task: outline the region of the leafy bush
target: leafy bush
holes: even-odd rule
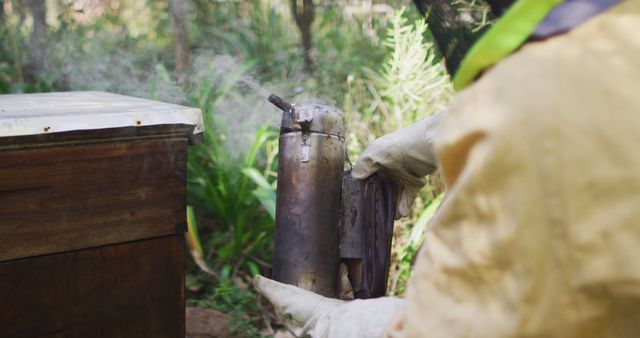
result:
[[[188,165],[189,173],[188,187],[190,203],[196,206],[196,210],[216,221],[213,235],[227,239],[222,247],[213,247],[217,261],[225,263],[230,262],[237,263],[265,246],[269,246],[268,236],[273,232],[273,218],[275,202],[275,194],[271,185],[266,177],[270,177],[277,149],[272,146],[278,133],[267,125],[255,130],[250,129],[245,131],[230,127],[228,122],[220,112],[226,105],[238,103],[231,97],[246,69],[238,69],[235,74],[226,74],[226,80],[214,84],[203,80],[193,92],[190,101],[202,107],[205,125],[204,144],[191,146]],[[254,138],[247,148],[242,148],[240,139],[247,137]],[[234,119],[238,116],[226,116]],[[267,207],[261,209],[260,204]],[[270,153],[264,153],[265,148]]]
[[[260,336],[257,328],[261,326],[262,309],[257,302],[256,294],[248,287],[251,277],[259,273],[266,274],[269,268],[273,249],[272,235],[274,230],[275,200],[275,164],[277,160],[277,131],[268,124],[261,127],[248,123],[250,110],[260,106],[254,100],[264,100],[242,92],[244,80],[252,65],[228,65],[229,59],[208,59],[216,70],[202,66],[202,76],[191,89],[189,103],[202,107],[205,126],[204,143],[190,147],[188,167],[188,200],[192,206],[188,209],[197,211],[197,217],[192,212],[188,226],[196,231],[190,231],[188,243],[196,264],[188,266],[187,275],[187,287],[189,291],[189,304],[216,309],[229,315],[231,332],[238,336],[249,337]],[[252,115],[268,114],[272,112],[259,110]],[[196,227],[195,219],[200,219],[200,228]],[[242,124],[235,125],[236,119],[242,119]],[[202,230],[203,237],[196,235]],[[267,119],[261,118],[262,123]]]
[[[425,39],[427,26],[421,18],[408,25],[404,15],[404,10],[399,10],[392,17],[384,42],[388,53],[381,66],[377,68],[364,68],[365,76],[359,78],[354,76],[347,79],[348,87],[345,102],[345,111],[349,125],[349,149],[352,159],[361,152],[365,146],[376,138],[417,121],[445,108],[453,92],[448,75],[440,59],[436,59],[434,43]]]

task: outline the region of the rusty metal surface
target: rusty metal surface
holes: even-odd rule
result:
[[[345,136],[344,121],[344,113],[337,109],[329,106],[314,104],[301,104],[293,106],[292,110],[293,114],[283,114],[281,127],[285,132],[292,131],[306,130],[312,132],[323,133],[343,137]]]
[[[396,185],[390,181],[376,174],[363,181],[352,178],[348,173],[344,174],[342,186],[342,212],[340,226],[340,257],[347,265],[349,272],[349,276],[356,298],[372,298],[384,296],[386,292],[395,212]]]
[[[375,174],[364,182],[364,197],[362,213],[362,238],[363,246],[362,279],[360,290],[354,292],[356,298],[372,298],[385,296],[386,291],[390,260],[396,202],[395,199],[397,187],[394,183]]]
[[[361,259],[363,251],[362,244],[362,211],[364,199],[364,186],[363,181],[354,178],[350,176],[349,172],[345,172],[342,181],[342,198],[340,227],[339,250],[341,258],[357,259]]]
[[[268,101],[270,102],[285,112],[291,112],[293,109],[293,105],[281,97],[274,94],[272,94],[268,97]]]
[[[319,133],[294,131],[285,133],[280,136],[279,154],[279,169],[276,208],[276,225],[274,267],[274,279],[318,293],[325,296],[337,297],[337,290],[339,262],[338,242],[339,230],[341,178],[344,160],[344,138]],[[304,145],[310,146],[308,161],[301,161],[302,150]]]

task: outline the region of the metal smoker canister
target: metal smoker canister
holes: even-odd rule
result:
[[[340,258],[338,249],[339,237],[341,180],[344,160],[344,116],[342,112],[332,107],[315,104],[301,104],[294,107],[273,95],[269,100],[284,110],[279,141],[279,170],[277,186],[274,280],[293,285],[330,297],[337,297],[338,272]]]

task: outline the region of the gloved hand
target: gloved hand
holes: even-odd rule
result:
[[[391,297],[384,297],[375,299],[346,301],[327,298],[306,290],[271,280],[258,275],[253,280],[254,288],[274,305],[276,312],[292,333],[298,337],[309,336],[316,338],[330,338],[339,337],[360,338],[379,337],[394,316],[404,305],[404,300]]]
[[[352,176],[357,179],[365,179],[379,171],[384,176],[388,177],[401,187],[396,210],[396,219],[401,217],[410,215],[412,204],[419,191],[426,183],[425,176],[437,170],[437,162],[433,150],[433,142],[436,136],[439,125],[446,115],[446,111],[442,111],[430,117],[377,139],[365,149],[352,170]]]

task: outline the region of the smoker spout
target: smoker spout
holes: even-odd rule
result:
[[[268,101],[270,102],[282,110],[286,112],[290,112],[291,114],[293,111],[293,105],[282,98],[274,94],[272,94],[268,97]]]

